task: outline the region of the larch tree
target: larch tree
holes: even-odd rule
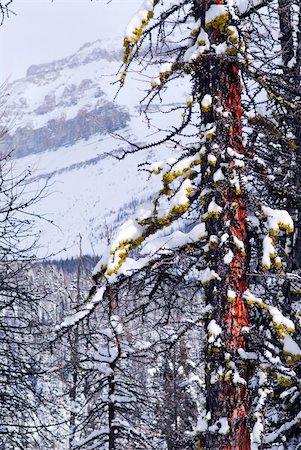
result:
[[[284,445],[286,431],[298,426],[300,419],[299,410],[286,424],[273,415],[272,399],[274,391],[283,400],[296,389],[296,372],[301,354],[300,348],[292,336],[296,328],[291,319],[283,315],[280,309],[288,298],[279,294],[293,269],[287,265],[293,241],[294,226],[292,218],[286,210],[288,198],[273,187],[279,162],[285,160],[291,174],[298,137],[295,125],[300,117],[300,91],[292,89],[292,72],[300,80],[300,31],[294,32],[298,9],[289,2],[253,0],[220,1],[190,0],[168,1],[146,0],[127,28],[124,43],[124,69],[120,77],[123,85],[133,60],[137,59],[148,71],[157,66],[144,100],[144,111],[148,118],[150,105],[159,100],[182,79],[188,79],[191,91],[186,101],[179,98],[170,113],[181,112],[182,120],[168,129],[163,137],[143,147],[133,144],[128,153],[165,144],[174,148],[174,158],[146,165],[150,173],[162,175],[162,189],[149,205],[142,206],[135,216],[124,224],[96,269],[95,280],[101,284],[122,283],[138,271],[151,270],[163,273],[176,262],[194,273],[195,284],[205,295],[204,315],[207,331],[206,367],[205,371],[206,405],[196,428],[196,448],[227,450],[270,448],[273,444]],[[171,227],[184,227],[186,232],[171,232]],[[175,254],[175,258],[163,264],[166,254]],[[278,95],[274,86],[281,86],[282,94]],[[139,256],[132,252],[141,248]]]
[[[142,206],[120,229],[95,269],[95,284],[87,302],[61,324],[57,332],[67,335],[65,375],[68,387],[69,448],[87,450],[94,448],[175,449],[258,450],[264,448],[293,449],[300,445],[300,361],[301,357],[300,308],[301,201],[300,192],[300,113],[301,21],[300,2],[291,0],[145,0],[126,30],[121,85],[125,83],[134,61],[140,62],[141,74],[148,86],[141,107],[151,125],[152,106],[161,103],[164,126],[157,126],[159,140],[143,145],[131,144],[121,157],[141,149],[165,147],[170,157],[163,161],[146,162],[142,169],[161,177],[161,188],[150,203]],[[4,449],[32,447],[40,442],[39,431],[45,427],[36,414],[36,382],[40,361],[35,352],[40,338],[31,332],[37,324],[30,310],[33,304],[25,275],[30,259],[24,249],[18,250],[16,239],[26,240],[30,223],[19,218],[28,204],[19,203],[15,188],[22,186],[23,180],[7,180],[8,173],[2,164],[0,193],[3,197],[0,228],[1,260],[1,312],[0,323],[2,366],[0,370],[1,396],[1,444]],[[2,20],[8,14],[11,1],[0,2]],[[183,83],[190,94],[183,99],[179,87]]]

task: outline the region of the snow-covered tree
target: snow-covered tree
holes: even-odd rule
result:
[[[133,144],[124,154],[164,144],[172,155],[168,160],[145,164],[145,169],[162,178],[162,187],[151,203],[140,208],[134,217],[123,225],[95,270],[95,280],[105,289],[123,285],[140,273],[151,273],[157,277],[149,285],[148,301],[143,312],[153,308],[155,293],[181,272],[181,280],[205,297],[205,304],[201,304],[207,332],[206,366],[204,372],[206,387],[206,411],[200,413],[195,431],[198,448],[254,450],[274,446],[285,448],[295,439],[301,414],[296,405],[298,386],[297,376],[301,350],[298,344],[290,307],[284,306],[288,296],[285,290],[287,280],[298,279],[297,268],[289,264],[299,230],[294,235],[294,225],[287,199],[290,192],[299,182],[298,156],[294,152],[301,142],[296,125],[300,117],[300,91],[295,84],[300,78],[300,10],[297,3],[254,0],[217,1],[189,0],[166,1],[145,0],[126,30],[124,45],[124,69],[121,75],[121,85],[125,82],[132,61],[137,58],[146,72],[146,80],[151,80],[143,102],[143,108],[148,120],[151,113],[150,105],[165,98],[171,90],[179,95],[170,111],[170,126],[156,128],[160,133],[158,140],[143,147]],[[180,98],[179,81],[191,85],[188,98]],[[151,277],[140,277],[140,291],[144,290]],[[183,310],[190,311],[188,295]],[[162,307],[166,309],[166,295],[161,297]],[[284,164],[286,169],[284,174],[278,167]],[[294,404],[295,408],[287,408],[288,403]]]
[[[45,294],[44,289],[37,290],[33,287],[32,278],[32,266],[35,259],[33,251],[36,240],[36,234],[33,230],[33,215],[29,207],[39,199],[38,191],[35,196],[28,196],[28,172],[16,173],[10,161],[10,155],[6,156],[2,154],[0,164],[0,279],[0,356],[1,360],[0,373],[0,404],[0,422],[1,450],[22,449],[37,445],[45,435],[45,424],[37,413],[38,405],[45,403],[45,397],[38,387],[38,380],[43,372],[40,362],[39,354],[43,346],[43,334],[41,328],[40,313],[40,303],[43,299]]]
[[[92,305],[95,310],[92,315],[90,308],[86,309],[82,307],[78,312],[68,317],[60,324],[59,332],[63,332],[73,325],[72,331],[68,333],[74,337],[74,328],[76,332],[76,348],[70,347],[71,353],[66,355],[66,369],[71,368],[68,383],[72,389],[70,400],[65,401],[71,413],[72,423],[70,449],[107,448],[111,450],[120,449],[129,446],[134,449],[155,448],[154,444],[149,444],[147,433],[148,427],[143,424],[149,419],[146,410],[146,394],[137,380],[141,373],[141,359],[145,352],[140,349],[134,349],[131,344],[131,327],[124,326],[120,319],[116,293],[112,290],[102,291],[94,297]],[[76,373],[76,387],[74,375]]]

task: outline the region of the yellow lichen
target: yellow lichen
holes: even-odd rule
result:
[[[279,222],[278,225],[280,229],[287,231],[287,233],[293,233],[294,231],[294,227],[288,223]]]
[[[301,288],[291,288],[290,292],[293,294],[301,294]]]
[[[214,18],[213,20],[207,23],[206,24],[205,28],[207,29],[212,28],[217,30],[221,32],[224,30],[230,18],[230,14],[228,12]]]
[[[190,34],[191,34],[192,37],[194,37],[198,36],[199,32],[199,28],[193,28]]]
[[[164,71],[166,72],[161,72],[159,76],[161,82],[164,82],[172,73],[172,71]]]
[[[116,254],[117,251],[118,253],[118,263],[111,269],[107,271],[107,275],[110,276],[114,274],[117,274],[121,266],[122,266],[126,259],[130,251],[140,246],[148,234],[145,232],[146,233],[142,233],[142,235],[135,239],[130,239],[122,241],[109,253],[113,256],[117,255]]]
[[[283,338],[289,334],[292,333],[294,333],[295,329],[290,327],[285,326],[283,323],[280,323],[280,324],[274,321],[272,321],[274,327],[278,335],[282,338]]]
[[[232,44],[237,45],[238,43],[238,38],[235,36],[231,36],[230,35],[229,40]]]
[[[153,169],[152,174],[156,175],[160,174],[160,173],[162,169],[160,168],[154,170]]]
[[[199,438],[198,436],[196,443],[196,450],[204,450],[205,448],[201,443]]]
[[[132,49],[131,46],[126,46],[124,50],[123,59],[124,64],[127,64],[129,61],[130,57],[132,53]]]
[[[226,372],[225,377],[224,376],[225,381],[230,381],[231,379],[232,370],[230,370]]]
[[[151,81],[151,86],[152,88],[156,88],[160,86],[160,84],[154,81],[152,83]]]
[[[123,84],[126,78],[127,73],[128,72],[124,71],[122,73],[121,71],[121,76],[120,77],[122,85]]]
[[[170,224],[171,222],[171,217],[169,216],[164,216],[166,217],[158,218],[157,217],[157,221],[159,225],[165,226]]]
[[[300,361],[301,357],[301,355],[300,354],[296,355],[289,352],[284,351],[284,355],[288,364],[291,365],[295,364],[296,362]]]
[[[202,215],[201,220],[203,222],[204,222],[213,217],[213,218],[218,219],[220,217],[221,213],[220,211],[210,211],[212,212],[208,212]]]
[[[171,183],[177,178],[182,175],[183,172],[181,171],[171,171],[173,172],[169,172],[163,175],[162,180],[162,182],[166,185]]]
[[[226,50],[226,54],[230,56],[235,56],[238,52],[238,50],[234,47],[227,47]]]
[[[275,267],[278,268],[282,267],[282,262],[280,258],[278,257],[276,257],[274,263]]]
[[[214,346],[213,348],[212,346],[212,352],[215,353],[219,353],[220,351],[220,349],[219,348]],[[205,285],[204,283],[203,285]]]
[[[212,106],[212,104],[208,104],[210,105],[201,105],[201,108],[203,112],[207,112],[210,111],[210,110]]]
[[[141,25],[134,30],[131,37],[125,37],[123,45],[124,49],[123,62],[128,65],[130,57],[131,53],[131,46],[139,41],[143,33],[143,29],[147,26],[150,20],[153,16],[153,11],[148,11],[147,14],[146,18],[142,19],[141,24]]]
[[[207,140],[212,140],[212,139],[215,134],[216,130],[214,129],[215,130],[211,130],[207,132],[206,132],[205,136]]]
[[[286,142],[289,147],[290,148],[294,150],[298,149],[297,148],[297,146],[296,142],[291,139],[286,139]]]
[[[170,196],[173,194],[173,191],[169,188],[166,187],[164,188],[159,192],[162,193],[163,195]]]
[[[99,271],[92,277],[98,279],[100,278],[103,278],[105,273],[107,269],[107,265],[103,264],[100,267]]]
[[[153,219],[150,217],[147,218],[142,220],[138,220],[137,218],[137,223],[142,226],[145,226],[153,224]]]
[[[173,207],[170,212],[170,214],[174,216],[176,215],[180,215],[187,211],[189,209],[190,203],[188,200],[187,203],[178,205]]]
[[[294,227],[288,223],[284,223],[280,221],[280,222],[277,223],[278,227],[279,228],[269,228],[269,234],[274,236],[278,235],[280,230],[286,231],[287,233],[291,233],[294,231]]]
[[[209,154],[207,160],[208,160],[208,164],[211,166],[215,166],[217,162],[217,160],[215,156],[211,154]]]
[[[246,303],[249,305],[255,305],[253,304],[257,305],[262,308],[266,310],[269,310],[268,305],[265,304],[262,300],[256,299],[257,300],[250,299],[246,299]]]
[[[281,375],[277,377],[276,380],[281,386],[287,387],[291,385],[291,380],[290,382],[289,378],[288,378],[283,375]]]

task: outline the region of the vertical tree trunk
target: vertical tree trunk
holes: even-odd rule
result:
[[[301,59],[301,5],[299,6],[298,29],[296,35],[297,39],[294,43],[293,29],[293,5],[292,0],[278,0],[278,10],[280,30],[280,34],[281,52],[283,64],[283,76],[288,86],[292,90],[288,101],[295,102],[295,92],[301,92],[301,81],[300,77]],[[287,195],[287,209],[289,213],[294,219],[295,226],[294,239],[294,244],[288,257],[287,262],[287,272],[300,272],[301,268],[301,166],[300,162],[301,158],[301,136],[300,119],[297,113],[287,117],[288,123],[292,128],[295,136],[296,147],[292,155],[296,162],[295,167],[293,184],[295,188],[293,195]],[[285,314],[290,315],[292,302],[301,300],[301,296],[299,292],[292,293],[290,285],[290,281],[285,281],[283,289],[284,294],[287,301],[284,303],[283,310]],[[294,64],[288,66],[294,57],[295,58]]]
[[[291,0],[278,0],[278,8],[280,28],[280,39],[282,54],[282,58],[284,65],[284,71],[286,75],[289,70],[288,64],[294,56],[293,28],[292,23],[292,7]]]
[[[235,172],[234,159],[227,156],[227,150],[230,146],[234,152],[242,155],[244,151],[242,130],[241,80],[237,63],[227,61],[227,54],[218,59],[213,57],[204,71],[203,60],[199,76],[199,84],[202,94],[210,93],[215,102],[215,112],[217,106],[228,112],[229,118],[225,119],[213,111],[202,114],[205,123],[215,122],[217,129],[215,141],[220,149],[217,166],[220,158],[229,160],[228,186],[221,192],[216,191],[215,196],[218,204],[223,206],[223,213],[219,219],[213,218],[207,222],[209,235],[221,236],[224,232],[229,235],[229,246],[234,255],[230,265],[225,265],[221,251],[217,248],[213,248],[209,255],[208,262],[221,278],[221,282],[215,282],[215,287],[210,286],[207,290],[207,301],[214,307],[210,320],[214,319],[223,331],[221,346],[208,345],[207,364],[207,409],[210,415],[209,428],[206,437],[205,448],[220,450],[250,450],[248,372],[239,362],[238,348],[246,349],[246,345],[243,328],[248,326],[248,310],[242,295],[248,288],[249,254],[247,216],[247,207],[243,192],[230,185],[231,175]],[[212,0],[194,1],[196,15],[201,21],[203,28],[205,23],[205,13],[210,7]],[[211,44],[219,44],[227,39],[227,33],[216,28],[207,30]],[[229,290],[235,292],[235,299],[227,299]],[[212,380],[212,374],[220,373],[216,380]],[[226,418],[229,430],[222,426]],[[237,239],[242,245],[242,249],[237,246]],[[234,376],[234,371],[239,376],[238,381]],[[215,2],[223,5],[223,0]],[[208,70],[210,75],[208,81]]]
[[[225,223],[229,222],[230,234],[244,244],[244,251],[233,249],[234,256],[226,280],[227,289],[233,290],[237,295],[233,303],[226,302],[224,319],[226,332],[225,343],[226,349],[230,349],[235,361],[237,357],[237,350],[241,348],[245,349],[246,345],[242,329],[248,326],[248,309],[242,295],[248,288],[248,278],[247,274],[249,268],[247,210],[246,202],[242,195],[230,189],[224,192],[226,204]],[[246,386],[235,386],[232,381],[225,383],[219,397],[230,410],[230,442],[224,447],[228,450],[248,450],[250,446],[250,435],[247,425],[249,409],[249,392]],[[236,153],[243,154],[244,150],[242,139],[242,129],[241,116],[242,112],[241,101],[241,82],[237,65],[225,62],[221,82],[225,89],[225,102],[226,110],[230,112],[232,117],[232,127],[229,133],[229,145]],[[247,381],[247,373],[243,368],[240,375]],[[233,167],[234,164],[232,160],[229,166]]]
[[[71,410],[69,424],[70,431],[69,442],[69,450],[72,450],[75,437],[76,416],[77,414],[74,409],[75,402],[77,401],[78,392],[78,388],[79,362],[79,328],[77,324],[73,330],[73,332],[69,335],[71,354],[71,366],[72,370],[71,381],[71,385],[69,393],[69,397],[73,404],[73,408]],[[77,276],[76,283],[77,291],[76,302],[76,306],[80,305],[81,295],[81,267],[79,262],[77,269]],[[81,254],[81,235],[80,237],[80,256]]]
[[[73,407],[77,399],[78,375],[79,366],[78,368],[78,342],[79,340],[78,327],[76,325],[70,338],[71,353],[72,373],[71,385],[69,393],[69,398],[73,403]],[[76,413],[72,408],[70,415],[69,424],[70,431],[69,442],[69,449],[71,450],[73,447],[73,443],[75,435]]]
[[[108,417],[109,439],[109,450],[115,450],[115,429],[114,425],[115,413],[115,405],[111,398],[115,393],[115,380],[114,375],[113,375],[108,378],[109,385],[108,394],[109,398],[108,413]],[[114,362],[110,364],[110,367],[114,374],[115,366]]]
[[[116,440],[118,437],[118,428],[115,423],[116,417],[116,400],[113,398],[116,394],[116,384],[115,380],[116,372],[116,364],[121,355],[120,343],[116,336],[116,342],[114,343],[118,349],[118,353],[112,360],[109,365],[112,374],[108,378],[108,423],[109,433],[108,437],[109,441],[109,450],[116,450]],[[112,288],[109,288],[109,292],[108,299],[109,303],[108,307],[109,313],[109,319],[113,315],[116,307],[116,294]]]
[[[222,418],[227,418],[230,429],[228,434],[218,436],[208,433],[207,448],[222,450],[250,450],[250,433],[248,427],[249,401],[249,394],[247,384],[248,375],[246,370],[240,366],[238,352],[239,348],[245,349],[246,345],[243,328],[248,326],[248,309],[243,298],[243,294],[248,288],[248,271],[249,265],[248,242],[247,211],[246,202],[242,193],[237,193],[233,187],[224,189],[223,196],[224,213],[219,224],[212,221],[212,234],[218,235],[219,225],[229,234],[230,246],[234,256],[222,282],[226,286],[221,286],[216,292],[212,291],[208,301],[215,306],[216,321],[221,327],[223,331],[223,349],[217,353],[211,352],[208,356],[209,366],[217,371],[221,367],[225,368],[221,379],[213,385],[211,380],[207,379],[208,403],[211,415],[211,425],[215,424]],[[231,63],[225,63],[220,66],[220,84],[221,88],[218,93],[219,101],[232,116],[232,125],[222,134],[229,139],[224,144],[224,150],[229,147],[239,154],[243,153],[241,118],[241,100],[239,71],[236,65]],[[241,384],[233,379],[233,370],[228,380],[226,373],[231,367],[231,362],[236,364],[235,371],[246,381],[245,385]],[[235,292],[235,299],[230,301],[227,294],[229,290]],[[234,245],[237,238],[243,245],[243,250]],[[222,273],[223,269],[220,261],[217,261],[218,273]],[[225,365],[226,354],[228,353],[229,363]],[[234,165],[234,161],[230,161],[230,168]],[[217,295],[223,298],[216,299]]]

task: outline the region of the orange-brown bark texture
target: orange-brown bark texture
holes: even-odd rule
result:
[[[225,312],[226,338],[225,344],[227,348],[232,348],[234,354],[240,348],[245,349],[245,339],[242,331],[243,327],[247,327],[249,322],[248,312],[248,308],[243,298],[243,294],[248,288],[248,274],[249,256],[247,255],[248,241],[247,208],[246,203],[242,196],[235,194],[226,199],[232,203],[235,202],[238,206],[231,218],[226,216],[226,220],[230,220],[230,229],[231,233],[244,243],[245,252],[235,252],[234,257],[230,265],[230,270],[226,282],[228,288],[236,292],[236,300],[232,303],[226,302],[227,307]],[[223,395],[226,399],[231,411],[230,422],[230,427],[232,431],[229,444],[226,445],[225,450],[246,450],[250,449],[250,435],[247,425],[247,419],[249,412],[249,395],[247,387],[234,386],[231,382],[230,386],[225,385]],[[242,136],[242,127],[241,84],[238,67],[234,63],[229,63],[225,65],[224,79],[227,92],[226,99],[226,109],[230,112],[233,121],[230,130],[230,146],[238,153],[243,154],[244,150]],[[244,370],[244,378],[247,382],[247,374]]]
[[[248,279],[247,275],[249,258],[246,252],[248,248],[247,221],[247,209],[245,201],[242,196],[229,191],[225,193],[226,202],[231,204],[236,203],[237,208],[233,210],[230,206],[226,210],[232,213],[225,213],[225,220],[230,222],[230,233],[244,243],[245,252],[235,250],[234,255],[226,281],[227,288],[236,292],[236,297],[233,303],[225,302],[225,314],[224,318],[226,334],[224,343],[226,348],[232,350],[232,354],[236,354],[239,348],[245,349],[245,340],[242,328],[248,326],[248,309],[243,298],[243,294],[248,288]],[[248,389],[244,386],[236,386],[230,381],[224,383],[220,399],[224,404],[228,413],[230,429],[229,441],[222,450],[250,450],[250,435],[247,425],[247,419],[249,412],[249,398]],[[229,134],[229,145],[238,153],[243,154],[244,150],[242,138],[242,128],[241,117],[242,113],[241,100],[241,86],[238,68],[235,64],[225,63],[224,68],[223,79],[226,96],[226,108],[231,114],[232,122]],[[247,375],[244,370],[242,376],[247,380]]]
[[[223,339],[225,352],[230,353],[231,357],[235,362],[239,375],[248,382],[248,376],[247,369],[239,366],[239,362],[236,361],[239,347],[245,349],[246,345],[243,328],[248,326],[249,321],[248,308],[243,299],[243,294],[248,288],[248,269],[249,265],[248,244],[247,207],[243,194],[236,192],[234,188],[229,187],[223,192],[225,212],[223,218],[224,227],[228,229],[228,233],[243,242],[245,251],[241,251],[233,245],[234,256],[225,279],[226,288],[221,290],[224,296],[228,288],[236,293],[235,301],[230,302],[223,298],[217,302],[222,311],[217,312],[217,318],[224,331]],[[213,387],[207,381],[208,394],[215,397],[208,400],[211,414],[211,424],[215,423],[220,417],[227,417],[231,432],[222,436],[218,434],[207,437],[205,448],[220,450],[250,450],[249,412],[249,393],[247,385],[235,385],[232,380],[221,379]],[[223,129],[224,142],[223,147],[230,147],[236,152],[240,154],[244,153],[242,134],[241,80],[237,63],[225,61],[219,62],[216,72],[217,80],[213,80],[216,90],[219,105],[230,112],[230,122]],[[217,43],[224,41],[226,37],[216,30],[212,30],[211,39]],[[216,368],[219,363],[223,364],[219,355],[209,355],[208,360],[213,359],[211,366]],[[223,4],[224,0],[219,0],[213,3]],[[235,165],[232,161],[230,167]]]

